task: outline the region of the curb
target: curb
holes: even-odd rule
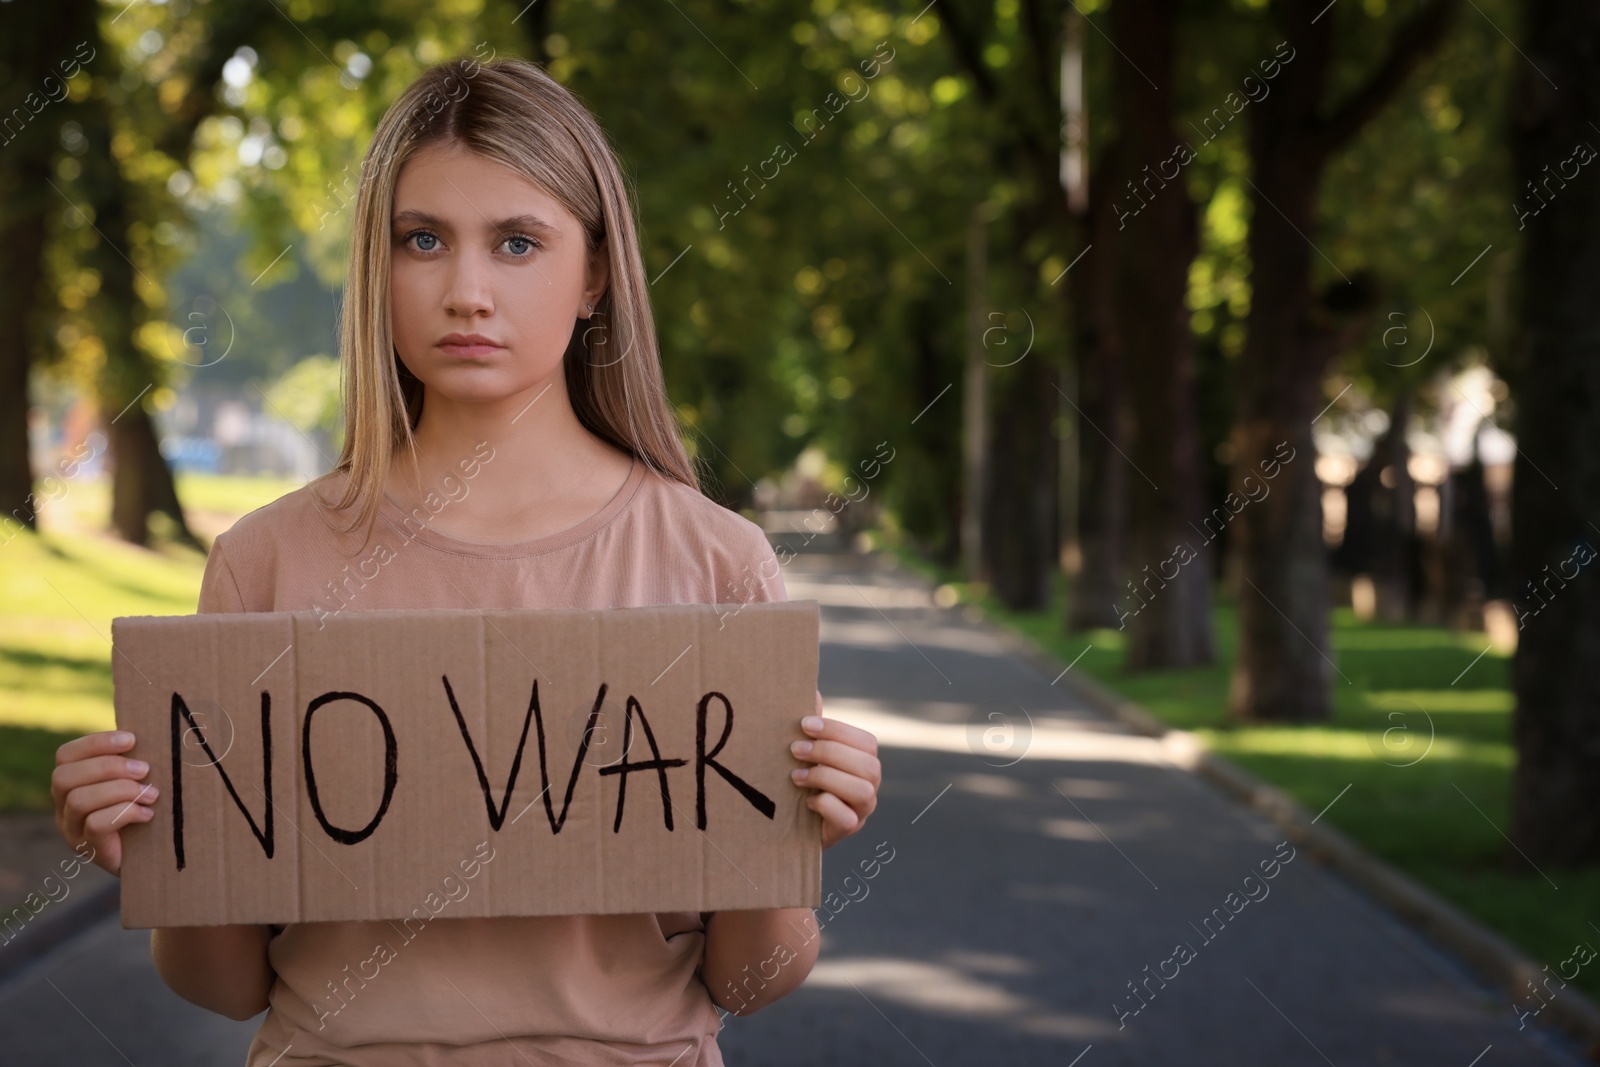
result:
[[[1312,823],[1312,816],[1285,791],[1266,782],[1209,749],[1197,734],[1167,726],[1143,707],[1120,696],[1087,676],[1067,674],[1063,661],[998,621],[988,618],[1015,654],[1051,677],[1059,677],[1091,709],[1117,719],[1142,735],[1161,740],[1173,762],[1212,783],[1225,793],[1272,820],[1320,862],[1335,869],[1437,945],[1459,958],[1482,980],[1513,998],[1545,976],[1545,969],[1503,938],[1398,870],[1370,854],[1337,830]],[[1578,990],[1564,988],[1544,1007],[1551,1012],[1549,1023],[1586,1044],[1585,1056],[1600,1063],[1600,1006]]]
[[[0,946],[0,989],[4,987],[19,975],[66,943],[107,917],[118,915],[120,910],[120,880],[115,880],[93,891],[76,903],[65,906],[40,919],[12,941]]]

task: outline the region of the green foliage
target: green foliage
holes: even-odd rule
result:
[[[314,355],[294,365],[266,389],[263,394],[269,407],[276,415],[302,431],[321,431],[333,438],[336,448],[342,435],[340,397],[340,365],[338,359],[324,355]]]
[[[279,330],[298,317],[267,311],[263,294],[309,266],[324,287],[340,284],[362,154],[383,108],[426,64],[479,51],[541,59],[596,112],[634,181],[669,390],[715,493],[743,501],[760,475],[785,466],[808,444],[821,443],[845,465],[904,428],[951,379],[946,368],[921,367],[903,342],[908,312],[929,339],[961,334],[960,308],[953,287],[970,191],[992,182],[962,81],[950,76],[935,17],[895,15],[863,3],[817,3],[809,13],[776,3],[746,5],[735,21],[707,2],[664,6],[646,20],[618,18],[611,3],[554,8],[528,17],[470,2],[455,4],[447,20],[423,4],[386,5],[378,19],[305,8],[256,25],[218,92],[215,112],[200,120],[181,185],[190,208],[241,210],[252,238],[233,271],[202,271],[203,290],[231,312],[250,347],[214,375],[221,382],[278,376],[294,350],[325,348],[327,342]],[[928,442],[940,442],[938,476],[954,477],[941,443],[959,426],[954,396],[917,426]],[[145,13],[131,34],[181,14]],[[230,274],[255,279],[246,293],[217,282]],[[297,321],[329,323],[322,310]],[[936,510],[926,515],[931,530],[944,520]]]
[[[1600,867],[1536,870],[1506,842],[1514,752],[1509,657],[1484,650],[1485,638],[1436,627],[1363,622],[1346,609],[1333,613],[1331,654],[1343,677],[1335,677],[1333,720],[1315,725],[1237,724],[1228,717],[1227,692],[1235,643],[1234,606],[1222,599],[1214,611],[1219,662],[1200,669],[1130,674],[1121,668],[1125,634],[1113,629],[1068,636],[1061,629],[1067,586],[1058,581],[1052,605],[1036,613],[1013,613],[976,586],[953,584],[957,595],[1125,698],[1136,702],[1171,727],[1195,731],[1208,747],[1290,794],[1312,814],[1329,807],[1324,819],[1364,847],[1519,945],[1538,961],[1564,960],[1591,920],[1590,905],[1600,891]],[[951,581],[953,574],[901,549],[898,558],[936,581]],[[1576,981],[1591,993],[1600,993],[1600,974],[1586,973]]]
[[[924,545],[952,548],[960,484],[968,221],[976,204],[991,205],[986,304],[1011,333],[1027,320],[1032,358],[1067,361],[1061,276],[1075,252],[1041,205],[1060,194],[1026,149],[1057,150],[1058,11],[1003,0],[895,8],[856,0],[725,4],[688,0],[638,9],[613,0],[536,6],[399,0],[376,7],[303,0],[279,5],[173,1],[101,8],[105,53],[72,85],[72,112],[60,111],[50,232],[47,360],[55,376],[91,389],[114,346],[132,344],[162,406],[186,383],[244,389],[253,381],[296,426],[337,434],[337,368],[329,352],[361,159],[382,111],[426,65],[479,49],[542,60],[598,114],[633,181],[669,392],[712,493],[742,504],[758,480],[813,447],[830,458],[823,477],[836,491],[886,444],[896,456],[871,483],[889,526]],[[1328,819],[1546,959],[1561,958],[1557,933],[1579,925],[1502,848],[1512,751],[1505,660],[1490,654],[1451,684],[1480,648],[1440,629],[1370,626],[1336,615],[1338,659],[1351,684],[1335,684],[1335,719],[1318,727],[1236,727],[1224,714],[1232,615],[1219,607],[1220,663],[1200,671],[1123,677],[1117,633],[1061,638],[1057,610],[1010,620],[1069,659],[1092,643],[1080,666],[1316,807],[1353,782]],[[1508,272],[1518,244],[1505,145],[1509,80],[1521,72],[1511,0],[1481,0],[1464,11],[1442,48],[1328,169],[1320,193],[1318,280],[1370,270],[1384,297],[1370,334],[1339,371],[1379,404],[1463,360],[1505,350]],[[202,562],[196,553],[156,555],[81,535],[15,538],[0,574],[12,609],[0,626],[0,805],[42,806],[41,780],[58,735],[109,724],[108,622],[114,613],[186,613]],[[1212,0],[1182,6],[1175,83],[1180,136],[1196,135],[1188,179],[1203,220],[1201,250],[1190,272],[1189,305],[1200,348],[1207,454],[1227,435],[1250,292],[1248,135],[1253,103],[1211,138],[1204,123],[1275,52],[1278,6],[1263,0]],[[1330,8],[1339,31],[1330,96],[1339,101],[1369,74],[1418,0],[1365,0]],[[1117,131],[1105,121],[1117,55],[1100,32],[1111,0],[1084,0],[1090,172]],[[1370,740],[1415,705],[1432,717],[1436,746],[1412,768],[1386,765]],[[179,492],[195,510],[240,513],[290,488],[238,480],[183,478]],[[125,241],[111,249],[91,205],[118,174],[134,191]],[[124,255],[136,268],[136,307],[104,299],[106,266]],[[1560,901],[1595,899],[1595,872],[1567,872]],[[62,507],[103,506],[103,488],[84,483]]]
[[[744,503],[755,481],[815,445],[831,456],[834,481],[886,440],[905,458],[878,487],[879,497],[924,544],[951,541],[959,477],[967,222],[976,203],[991,204],[989,303],[1008,335],[1026,326],[1034,357],[1065,363],[1067,333],[1058,278],[1075,251],[1039,208],[1058,194],[1023,149],[1054,153],[1060,124],[1055,90],[1062,10],[957,2],[906,12],[859,0],[742,3],[736,20],[711,0],[693,0],[625,14],[615,0],[517,10],[476,0],[402,0],[373,9],[312,3],[239,7],[182,0],[102,14],[107,53],[74,84],[74,99],[93,94],[108,104],[115,163],[137,193],[126,253],[139,270],[141,307],[106,318],[90,220],[63,211],[51,245],[57,373],[87,384],[105,363],[105,337],[130,328],[164,407],[185,382],[236,388],[280,378],[308,352],[329,352],[361,160],[379,115],[427,64],[476,52],[537,58],[599,115],[634,181],[669,390],[714,492]],[[1371,335],[1342,369],[1379,403],[1459,360],[1499,351],[1506,264],[1517,239],[1506,189],[1503,100],[1519,59],[1498,28],[1515,24],[1510,0],[1486,0],[1331,167],[1322,191],[1323,232],[1307,235],[1341,270],[1372,269],[1385,296]],[[1253,102],[1213,138],[1207,119],[1262,75],[1280,39],[1276,7],[1261,0],[1184,5],[1174,83],[1179,133],[1199,151],[1187,174],[1205,224],[1188,297],[1201,350],[1207,453],[1226,436],[1234,391],[1231,367],[1249,307],[1247,136]],[[1331,93],[1338,100],[1371,71],[1416,0],[1335,6],[1339,37]],[[1082,4],[1091,173],[1116,132],[1106,120],[1116,55],[1101,33],[1109,3]],[[64,127],[57,183],[74,202],[92,200],[85,131]],[[1454,279],[1490,243],[1492,251],[1457,284]]]
[[[1519,240],[1512,206],[1506,107],[1519,58],[1498,27],[1513,28],[1518,14],[1512,5],[1502,2],[1465,10],[1436,56],[1415,73],[1395,100],[1329,168],[1323,192],[1324,250],[1346,272],[1371,268],[1382,282],[1384,302],[1365,343],[1345,359],[1344,375],[1384,406],[1398,393],[1499,350],[1509,339],[1504,310],[1508,281]],[[1370,25],[1393,24],[1399,11],[1378,17],[1357,16]],[[1353,38],[1359,30],[1350,19],[1344,27]]]

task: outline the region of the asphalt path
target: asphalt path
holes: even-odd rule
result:
[[[1519,1030],[1509,999],[1477,983],[1464,968],[1294,846],[1272,825],[1166,759],[1161,745],[1087,709],[1060,683],[1011,654],[990,623],[935,606],[927,583],[882,555],[802,553],[784,567],[790,599],[817,599],[822,607],[821,687],[827,712],[877,733],[885,772],[880,807],[865,830],[824,854],[821,958],[803,988],[760,1013],[726,1019],[718,1041],[729,1067],[1033,1065],[1056,1067],[1378,1064],[1494,1067],[1583,1064],[1570,1045],[1535,1026]],[[124,931],[108,916],[0,983],[0,1062],[9,1065],[237,1065],[255,1028],[192,1007],[166,989],[149,962],[147,931]]]

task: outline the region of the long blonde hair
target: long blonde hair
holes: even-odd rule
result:
[[[573,410],[583,427],[669,478],[700,490],[700,480],[677,432],[677,422],[666,395],[635,221],[632,193],[603,129],[577,97],[534,63],[513,57],[484,63],[464,57],[429,67],[395,100],[379,122],[365,158],[355,206],[349,268],[339,328],[345,439],[333,474],[345,474],[343,495],[333,506],[341,510],[360,501],[354,525],[369,523],[376,513],[391,465],[402,448],[415,455],[415,432],[423,401],[423,386],[398,360],[389,312],[390,229],[398,176],[405,161],[426,146],[451,141],[520,173],[565,207],[582,225],[590,254],[607,256],[610,282],[587,329],[575,329],[563,359],[565,381]]]

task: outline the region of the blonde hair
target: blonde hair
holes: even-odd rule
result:
[[[603,129],[577,97],[533,62],[510,57],[483,64],[463,57],[428,68],[395,100],[379,122],[365,158],[355,207],[349,266],[339,330],[345,439],[332,475],[345,474],[344,494],[333,506],[341,510],[360,501],[355,524],[371,523],[394,459],[403,446],[415,457],[415,431],[423,402],[423,386],[401,363],[394,345],[389,305],[391,221],[399,173],[406,160],[428,145],[453,142],[524,175],[569,211],[582,225],[590,255],[606,255],[610,281],[594,312],[604,326],[575,330],[563,358],[565,383],[575,413],[583,427],[661,474],[700,491],[700,481],[677,431],[677,421],[667,398],[635,222],[632,193]]]

